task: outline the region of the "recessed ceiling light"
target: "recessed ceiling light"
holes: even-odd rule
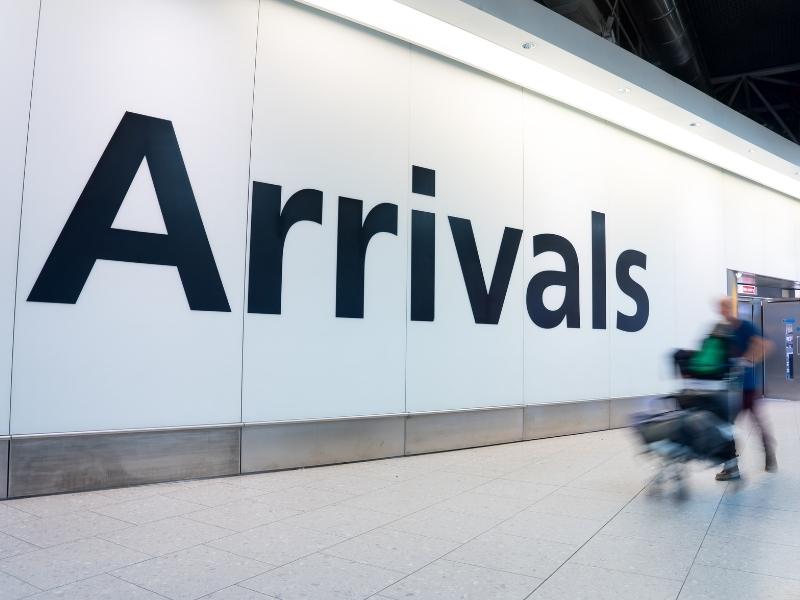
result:
[[[631,91],[630,88],[626,87],[619,87],[621,88],[617,88],[617,92],[621,94],[626,94],[630,92]]]
[[[532,41],[527,41],[522,43],[522,48],[528,50],[529,50],[535,47],[535,43]]]

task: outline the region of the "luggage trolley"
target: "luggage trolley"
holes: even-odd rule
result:
[[[652,482],[651,493],[657,493],[665,486],[672,484],[676,495],[679,499],[687,498],[686,471],[689,462],[696,461],[710,465],[722,463],[735,455],[733,422],[741,407],[742,391],[742,369],[737,362],[733,362],[721,379],[698,379],[682,376],[679,391],[666,396],[654,399],[648,412],[632,415],[632,426],[643,445],[643,453],[654,457],[657,463],[657,472]]]

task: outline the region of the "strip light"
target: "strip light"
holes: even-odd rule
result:
[[[447,57],[612,123],[800,200],[800,182],[791,177],[700,135],[698,127],[687,129],[619,98],[618,94],[606,93],[530,58],[516,53],[502,46],[393,0],[299,0],[305,4],[376,30]],[[688,112],[687,122],[696,122],[699,117]],[[632,84],[620,81],[616,87],[633,88]],[[797,168],[789,166],[786,171],[792,172]]]

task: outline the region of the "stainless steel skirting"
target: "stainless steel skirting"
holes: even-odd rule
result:
[[[8,491],[8,467],[9,445],[9,440],[3,438],[0,442],[0,499],[6,498]]]
[[[210,477],[375,459],[488,445],[608,429],[627,425],[630,414],[646,407],[648,398],[636,397],[575,402],[369,417],[287,422],[237,424],[228,426],[145,431],[14,437],[0,440],[0,498],[97,489],[174,480]]]
[[[240,447],[240,428],[236,426],[223,428],[189,429],[21,438],[12,437],[9,458],[9,497],[16,497],[61,492],[88,490],[164,481],[229,475],[239,473]]]
[[[610,425],[609,408],[609,400],[604,399],[582,402],[570,402],[525,406],[524,439],[528,440],[609,429]]]
[[[522,440],[523,407],[511,407],[431,413],[408,414],[406,425],[406,454],[416,454],[518,441]]]
[[[245,424],[242,433],[242,472],[253,472],[348,462],[397,456],[403,456],[405,415],[398,416],[261,424]]]

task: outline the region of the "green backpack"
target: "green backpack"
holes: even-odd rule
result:
[[[694,375],[698,377],[706,377],[711,378],[724,376],[727,371],[729,364],[729,341],[728,336],[715,330],[708,336],[704,339],[700,348],[688,361],[689,371]]]

